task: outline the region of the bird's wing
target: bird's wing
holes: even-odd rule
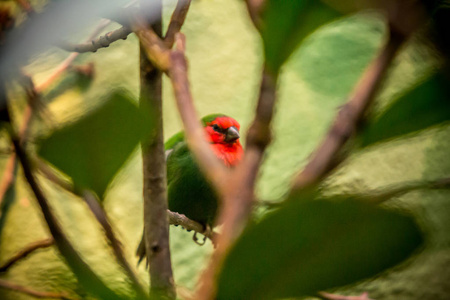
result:
[[[169,185],[176,177],[179,170],[177,166],[176,160],[187,151],[187,149],[184,137],[185,137],[184,131],[182,131],[170,137],[170,139],[166,141],[165,146],[165,155],[167,167],[167,184]]]

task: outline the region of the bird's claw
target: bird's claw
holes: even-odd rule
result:
[[[197,237],[197,233],[199,233],[200,232],[195,232],[193,236],[193,238],[194,242],[201,246],[205,244],[208,237],[211,237],[213,230],[212,232],[212,228],[210,225],[206,224],[204,229],[202,233],[204,237],[202,242],[199,242],[199,240]]]
[[[203,240],[201,243],[197,237],[197,233],[199,232],[195,232],[193,236],[193,239],[195,243],[201,246],[203,246],[206,242],[207,237],[205,236],[204,235]]]

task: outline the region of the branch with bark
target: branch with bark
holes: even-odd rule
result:
[[[132,31],[128,26],[124,26],[120,28],[109,32],[101,36],[84,43],[78,44],[66,43],[62,43],[58,46],[66,51],[73,52],[82,53],[91,52],[95,52],[100,49],[109,47],[113,43],[119,40],[126,40],[128,36]]]
[[[183,25],[187,15],[190,6],[191,0],[179,0],[173,13],[166,33],[164,38],[164,42],[167,48],[171,49],[175,41],[175,35],[180,32],[181,28]]]
[[[167,214],[168,207],[166,185],[166,171],[162,115],[162,73],[147,56],[145,49],[146,40],[140,36],[140,105],[149,111],[154,123],[154,128],[147,140],[142,143],[143,173],[144,219],[144,240],[147,259],[149,266],[150,284],[150,297],[161,299],[176,299],[176,292],[172,269],[169,242],[169,225]],[[152,7],[159,17],[157,22],[145,26],[146,32],[152,33],[151,38],[159,41],[162,34],[162,0],[152,1]],[[145,9],[148,0],[140,0],[140,6]]]

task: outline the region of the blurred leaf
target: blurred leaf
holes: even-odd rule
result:
[[[396,101],[378,118],[372,123],[368,124],[367,129],[361,133],[362,146],[367,146],[374,143],[397,137],[427,128],[441,123],[450,120],[450,81],[441,73],[437,73],[401,97]]]
[[[227,258],[219,278],[218,291],[219,299],[268,299],[298,297],[313,294],[318,291],[349,284],[374,275],[401,262],[415,250],[422,242],[421,234],[417,226],[410,217],[361,202],[351,200],[331,201],[317,200],[315,201],[294,201],[269,215],[258,224],[249,228],[239,239]]]
[[[100,108],[72,124],[53,132],[50,136],[42,140],[38,151],[39,155],[72,178],[76,188],[81,189],[92,189],[101,199],[110,182],[144,136],[148,135],[151,128],[151,123],[133,102],[129,95],[120,92],[116,92],[108,97],[108,101]]]
[[[90,87],[93,80],[94,75],[79,70],[80,67],[74,69],[76,70],[68,72],[57,81],[55,85],[54,83],[51,88],[44,91],[44,94],[46,101],[50,101],[54,99],[63,94],[69,90],[74,88],[80,91],[80,92],[84,92]]]
[[[296,59],[291,60],[291,67],[297,71],[303,81],[309,85],[315,92],[336,97],[347,97],[366,67],[376,54],[382,44],[385,31],[385,26],[384,22],[378,15],[371,13],[360,13],[334,21],[324,26],[315,32],[305,40],[300,49],[294,54]]]
[[[310,33],[323,24],[339,16],[337,12],[319,1],[303,0],[267,0],[261,16],[260,32],[263,40],[266,64],[271,72],[276,73],[281,66],[294,50],[301,41]]]

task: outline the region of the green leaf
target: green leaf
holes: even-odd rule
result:
[[[261,22],[259,29],[263,40],[266,65],[271,72],[276,73],[281,66],[287,59],[295,49],[300,42],[310,33],[323,24],[339,16],[339,13],[319,1],[305,0],[267,0],[261,15]]]
[[[148,135],[152,125],[148,117],[146,118],[129,95],[122,92],[115,92],[109,96],[104,105],[76,122],[54,132],[46,138],[40,141],[38,154],[61,171],[71,177],[77,189],[92,189],[101,199],[108,185],[144,136]]]
[[[315,201],[292,201],[282,208],[269,215],[258,224],[251,227],[243,233],[226,259],[218,282],[218,299],[267,299],[297,297],[313,294],[319,291],[348,284],[374,275],[400,262],[410,255],[422,242],[421,234],[417,226],[410,217],[365,203],[352,200],[334,201],[317,200]]]
[[[367,146],[374,143],[383,141],[421,130],[441,123],[450,120],[450,92],[449,81],[442,73],[437,73],[401,97],[396,101],[376,120],[367,126],[367,129],[363,131],[360,138],[362,146]]]
[[[294,55],[295,59],[290,62],[290,66],[297,71],[301,79],[313,90],[321,95],[332,96],[336,98],[347,98],[365,69],[374,58],[382,45],[385,34],[385,26],[384,21],[377,15],[372,12],[365,12],[341,18],[326,25],[317,30],[304,41],[302,45]]]

